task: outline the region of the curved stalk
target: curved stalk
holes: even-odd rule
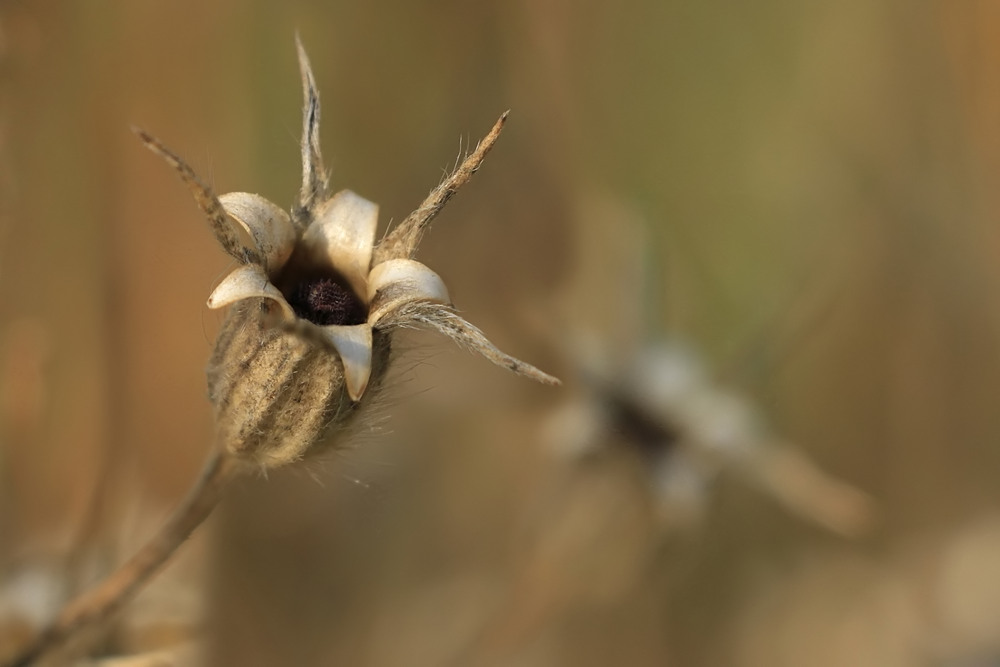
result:
[[[239,472],[235,461],[217,449],[204,465],[198,481],[161,529],[130,559],[95,587],[66,604],[52,623],[6,665],[10,667],[25,667],[53,654],[89,630],[104,624],[143,588],[192,533],[209,515],[221,499],[225,489]]]

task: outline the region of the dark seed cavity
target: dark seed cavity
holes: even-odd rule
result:
[[[612,390],[606,397],[606,405],[609,409],[615,429],[624,437],[624,441],[642,458],[652,460],[664,456],[675,446],[679,439],[679,434],[674,428],[649,414],[632,400]]]
[[[357,325],[365,322],[367,318],[366,307],[350,290],[331,278],[323,277],[303,281],[295,285],[288,296],[288,301],[298,316],[321,326],[332,325]]]

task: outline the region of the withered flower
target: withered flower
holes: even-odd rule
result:
[[[583,461],[608,452],[610,443],[620,444],[640,462],[665,524],[697,518],[704,510],[711,487],[722,472],[734,473],[764,491],[792,512],[845,536],[859,536],[872,527],[876,512],[872,501],[865,493],[823,471],[803,453],[769,429],[759,409],[749,399],[716,383],[701,358],[683,343],[660,341],[637,346],[628,357],[613,365],[596,346],[586,346],[586,354],[578,354],[582,394],[553,413],[547,428],[547,440],[559,454]]]
[[[496,349],[477,328],[454,312],[444,282],[432,269],[412,259],[425,227],[458,188],[478,169],[504,124],[506,113],[453,174],[432,191],[423,204],[375,245],[378,205],[346,189],[330,196],[319,144],[320,103],[308,58],[300,43],[298,49],[304,92],[301,190],[290,214],[258,194],[232,193],[216,197],[183,161],[148,134],[138,131],[144,143],[174,166],[193,191],[223,248],[239,263],[208,298],[209,308],[231,307],[222,326],[208,372],[210,397],[214,405],[222,444],[229,452],[266,468],[297,461],[325,441],[333,428],[344,424],[383,379],[389,356],[391,331],[400,327],[430,327],[515,373],[555,385],[558,380]]]
[[[14,667],[30,666],[80,640],[71,652],[86,644],[85,631],[105,623],[133,598],[217,505],[230,481],[256,467],[264,470],[301,460],[330,440],[333,431],[352,419],[385,378],[393,332],[400,327],[430,327],[509,370],[544,383],[559,384],[556,379],[496,349],[476,327],[455,313],[441,277],[412,258],[424,230],[453,194],[478,170],[501,130],[507,115],[503,114],[486,137],[418,207],[376,245],[377,205],[346,189],[330,196],[319,146],[320,103],[308,59],[300,43],[298,49],[305,98],[302,142],[303,184],[290,215],[258,194],[234,193],[217,197],[186,163],[149,134],[135,130],[147,147],[164,158],[188,185],[224,250],[240,264],[214,290],[207,304],[214,309],[229,306],[208,368],[208,386],[219,429],[217,441],[195,485],[157,534],[115,572],[73,600],[7,664]]]

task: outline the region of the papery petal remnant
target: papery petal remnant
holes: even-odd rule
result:
[[[303,235],[301,247],[307,255],[304,259],[318,265],[327,264],[335,269],[349,284],[356,294],[363,295],[367,292],[367,284],[378,218],[378,205],[348,190],[342,190],[316,208],[312,222]]]
[[[219,200],[227,214],[244,228],[253,240],[261,255],[261,261],[269,273],[280,270],[289,258],[295,246],[297,233],[285,211],[260,195],[247,193],[229,193],[221,196]]]
[[[332,325],[321,328],[322,332],[340,357],[344,368],[347,391],[352,401],[359,401],[366,389],[371,375],[373,332],[371,326],[365,325],[343,326]]]
[[[442,279],[428,267],[416,261],[405,259],[393,259],[376,266],[369,275],[367,296],[370,306],[368,321],[373,326],[378,326],[384,317],[398,310],[408,303],[416,301],[422,301],[449,304],[450,300],[447,289]]]
[[[248,265],[235,270],[226,277],[216,288],[209,297],[207,303],[208,307],[214,309],[225,307],[243,299],[258,298],[268,299],[280,307],[287,318],[295,318],[296,314],[282,294],[274,285],[270,283],[263,267],[256,265]]]

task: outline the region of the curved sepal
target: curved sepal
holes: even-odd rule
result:
[[[375,328],[384,318],[389,318],[407,304],[416,301],[426,301],[444,304],[451,303],[448,291],[442,279],[433,271],[422,263],[407,259],[397,259],[384,262],[374,267],[369,275],[367,298],[370,304],[369,309],[368,323]]]
[[[297,35],[296,43],[303,87],[303,127],[301,144],[302,160],[302,183],[298,201],[295,211],[297,224],[304,228],[309,222],[309,214],[316,204],[324,200],[327,194],[327,179],[320,148],[319,130],[320,124],[320,99],[308,56]]]
[[[372,328],[366,324],[350,326],[331,325],[318,327],[324,337],[335,349],[342,362],[348,394],[352,401],[358,401],[367,387],[371,375],[372,357]]]
[[[267,272],[272,275],[281,269],[293,251],[297,235],[286,212],[262,196],[250,193],[235,192],[222,195],[219,199],[227,214],[235,220],[250,234],[266,266]]]
[[[139,128],[133,127],[134,131],[147,148],[165,160],[178,174],[191,191],[198,206],[206,216],[214,235],[227,254],[243,264],[251,264],[260,263],[261,259],[255,250],[245,246],[239,236],[238,229],[227,215],[219,199],[205,182],[201,180],[190,166],[181,158],[163,145],[159,140]]]
[[[368,294],[368,277],[378,217],[378,205],[348,190],[342,190],[317,209],[315,218],[303,235],[302,247],[311,256],[310,260],[325,266],[335,267],[348,282],[357,295]]]
[[[263,267],[256,265],[247,265],[237,268],[232,272],[217,286],[208,299],[207,304],[209,308],[218,309],[243,299],[252,298],[264,298],[273,300],[277,303],[286,317],[294,319],[295,313],[282,294],[268,279]]]
[[[436,330],[450,338],[461,347],[479,354],[498,366],[505,368],[514,373],[544,384],[553,385],[561,384],[560,380],[544,372],[533,366],[505,353],[492,344],[481,331],[456,313],[447,305],[424,301],[410,301],[399,308],[393,317],[400,325],[411,326],[425,326]]]

